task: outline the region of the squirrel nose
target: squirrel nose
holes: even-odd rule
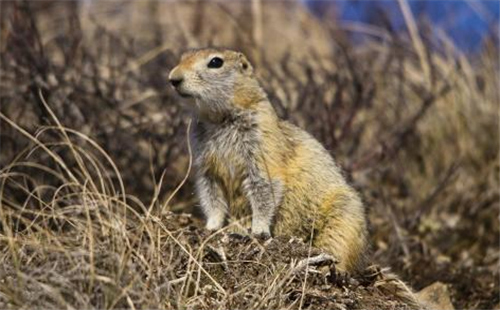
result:
[[[170,81],[171,84],[175,87],[179,86],[182,83],[183,79],[181,78],[171,78]]]

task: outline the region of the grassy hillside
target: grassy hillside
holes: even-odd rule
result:
[[[300,262],[317,251],[297,240],[281,237],[269,242],[230,239],[224,232],[211,236],[204,231],[196,209],[186,130],[190,118],[189,101],[179,98],[167,84],[166,76],[186,48],[214,45],[237,48],[249,56],[279,115],[308,130],[330,150],[366,203],[371,224],[374,263],[390,267],[417,290],[439,281],[448,285],[455,308],[498,308],[499,298],[499,82],[498,33],[485,40],[478,54],[464,56],[440,31],[424,21],[408,20],[409,29],[421,22],[420,31],[414,36],[364,24],[340,25],[331,20],[316,19],[295,2],[248,1],[208,2],[199,1],[71,2],[1,2],[0,65],[0,308],[340,308],[364,308],[378,301],[381,309],[405,308],[377,290],[375,273],[356,278],[336,273],[331,263],[306,269]],[[353,45],[348,37],[351,32],[366,34],[364,42]]]

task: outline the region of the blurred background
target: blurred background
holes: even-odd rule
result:
[[[434,36],[438,38],[444,35],[458,48],[463,52],[475,52],[479,50],[484,39],[489,36],[497,40],[496,32],[498,27],[499,14],[499,4],[495,1],[484,0],[474,1],[459,0],[441,1],[419,1],[411,0],[406,2],[411,13],[417,20],[430,22],[434,31]],[[316,16],[323,16],[331,8],[334,14],[330,14],[330,18],[334,18],[347,29],[351,26],[350,22],[366,24],[393,29],[400,32],[406,31],[407,24],[398,1],[379,1],[375,0],[355,1],[338,0],[334,1],[302,1]],[[357,35],[354,29],[352,35]],[[419,30],[423,30],[420,23]]]
[[[0,110],[7,118],[51,147],[69,167],[81,165],[67,148],[57,146],[60,136],[47,129],[55,124],[52,112],[62,124],[96,141],[115,163],[120,175],[90,143],[80,136],[71,138],[74,144],[86,150],[96,165],[87,169],[91,176],[103,170],[111,185],[122,181],[129,200],[138,200],[158,210],[185,176],[189,162],[185,134],[189,103],[178,97],[167,84],[166,77],[185,49],[209,46],[223,46],[241,50],[252,60],[259,78],[280,116],[306,129],[325,145],[344,170],[350,182],[360,191],[367,206],[371,225],[374,261],[390,266],[417,290],[437,281],[448,284],[456,308],[498,308],[499,298],[499,35],[500,4],[496,1],[190,1],[106,1],[87,0],[83,1],[1,1]],[[57,164],[10,124],[3,119],[0,124],[2,183],[1,197],[3,208],[11,208],[17,216],[32,216],[18,210],[40,209],[39,203],[29,199],[31,189],[41,185],[62,186],[64,181],[45,170],[36,169],[36,164],[57,170]],[[168,207],[175,212],[196,212],[192,175],[175,196]],[[15,162],[33,163],[18,168],[23,177],[19,180],[10,172]],[[51,195],[40,194],[39,200],[50,200]],[[52,111],[46,109],[40,93]]]

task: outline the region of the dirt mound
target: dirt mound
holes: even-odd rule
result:
[[[0,295],[0,308],[25,308],[40,307],[52,309],[64,307],[73,308],[152,308],[243,309],[285,308],[342,309],[408,309],[406,305],[380,292],[374,285],[374,279],[367,276],[354,277],[336,272],[332,258],[297,239],[284,237],[261,240],[223,232],[211,234],[199,227],[199,222],[188,215],[169,214],[152,220],[158,225],[148,228],[164,230],[156,236],[161,240],[157,249],[145,246],[148,242],[123,247],[122,250],[135,249],[125,254],[116,251],[118,247],[111,239],[100,236],[94,239],[91,251],[86,251],[87,239],[71,230],[58,237],[63,242],[57,246],[41,246],[44,242],[24,244],[14,256],[3,253],[1,272],[3,289],[9,286],[11,295]],[[154,257],[161,263],[153,265],[149,260]],[[142,224],[132,224],[129,233]],[[21,245],[23,237],[19,236],[16,241]]]

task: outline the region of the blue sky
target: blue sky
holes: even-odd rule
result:
[[[433,26],[443,29],[456,45],[464,52],[472,52],[480,49],[482,39],[489,34],[499,35],[500,1],[490,0],[409,0],[408,2],[413,14],[417,18],[425,18],[431,21]],[[382,25],[380,12],[384,12],[387,16],[392,27],[397,30],[406,30],[404,20],[398,2],[394,0],[335,0],[331,1],[323,0],[304,0],[309,8],[316,14],[322,14],[327,7],[334,6],[335,16],[331,17],[341,21],[350,21]]]

